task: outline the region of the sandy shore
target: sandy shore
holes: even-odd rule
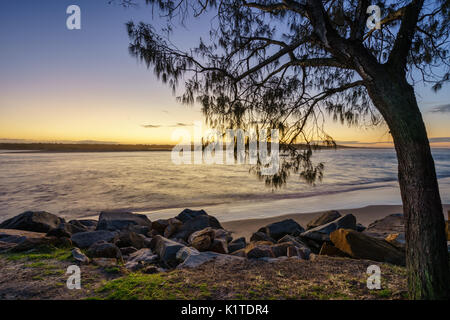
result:
[[[300,213],[284,215],[271,218],[255,219],[240,220],[224,222],[222,224],[224,228],[233,232],[233,238],[242,237],[246,237],[247,239],[260,228],[268,224],[290,218],[298,222],[302,226],[306,228],[307,223],[315,217],[324,212],[323,211],[319,212],[309,213]],[[347,209],[341,210],[337,209],[342,215],[351,213],[356,217],[357,222],[367,226],[371,223],[388,215],[395,213],[402,213],[402,206],[398,205],[375,205],[353,209]],[[447,219],[447,213],[450,209],[450,204],[443,205],[445,215],[445,219]]]

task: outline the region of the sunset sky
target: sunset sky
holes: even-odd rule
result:
[[[125,23],[130,20],[159,24],[156,13],[153,18],[151,7],[127,8],[108,4],[108,0],[39,0],[22,0],[18,1],[0,1],[1,40],[0,61],[0,140],[7,141],[11,139],[41,141],[73,141],[88,140],[123,143],[145,143],[158,144],[177,143],[171,140],[172,131],[178,127],[188,128],[194,121],[203,120],[199,106],[189,107],[177,103],[169,88],[158,81],[151,70],[147,69],[128,54],[128,40]],[[436,94],[429,88],[417,83],[416,88],[417,96],[433,146],[450,146],[450,85],[446,86]],[[370,128],[349,128],[329,120],[327,130],[339,143],[353,145],[383,146],[380,142],[391,140],[386,127]],[[181,49],[197,45],[199,37],[208,38],[209,18],[188,22],[185,28],[180,28],[174,34],[173,40]],[[80,5],[82,12],[82,29],[69,31],[66,27],[66,8],[72,4]]]

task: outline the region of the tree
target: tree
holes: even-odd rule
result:
[[[213,126],[222,128],[243,127],[256,123],[262,127],[278,128],[282,134],[281,143],[291,154],[290,160],[284,162],[279,173],[273,176],[269,182],[275,184],[284,183],[290,171],[299,172],[308,182],[321,177],[321,165],[313,166],[310,160],[311,151],[319,140],[334,144],[323,128],[324,112],[345,123],[377,122],[380,118],[387,124],[393,139],[398,160],[398,175],[405,217],[407,270],[410,297],[416,299],[448,299],[450,295],[450,275],[442,207],[433,160],[425,127],[416,99],[413,85],[418,80],[432,84],[437,91],[450,79],[448,52],[449,46],[450,2],[441,0],[380,1],[376,3],[381,10],[381,29],[366,29],[370,0],[262,0],[253,2],[240,0],[146,0],[147,4],[153,5],[167,19],[168,27],[166,37],[149,24],[131,22],[127,24],[130,40],[130,53],[154,69],[155,74],[175,90],[180,79],[184,79],[184,92],[179,99],[185,103],[200,102],[207,120]],[[209,41],[200,40],[198,47],[187,50],[178,49],[170,40],[170,33],[175,22],[183,22],[190,17],[214,14]],[[307,145],[307,149],[294,148],[297,143]]]

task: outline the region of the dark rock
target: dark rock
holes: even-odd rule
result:
[[[291,236],[292,235],[287,235],[280,239],[279,239],[277,243],[291,242],[292,243],[296,246],[299,247],[308,247],[302,240],[297,237]]]
[[[244,248],[233,252],[232,254],[231,252],[231,255],[239,257],[241,257],[245,258],[246,256],[246,249]]]
[[[228,244],[228,252],[231,253],[235,252],[246,247],[246,241],[245,237],[241,237],[232,241]]]
[[[181,221],[175,218],[172,218],[168,220],[168,225],[165,229],[163,235],[165,236],[163,237],[169,238],[173,235],[179,231],[183,224]]]
[[[397,248],[385,240],[381,240],[349,229],[339,229],[330,234],[330,238],[336,248],[357,259],[366,259],[381,262],[385,262],[400,265],[405,265],[405,252]]]
[[[115,245],[114,244],[102,241],[99,241],[90,246],[88,250],[87,251],[87,255],[92,258],[112,258],[121,259],[122,255],[120,249]]]
[[[405,230],[403,214],[391,214],[382,219],[377,220],[369,225],[363,233],[369,236],[374,237],[380,239],[384,239],[390,234],[396,234],[394,233],[404,234]]]
[[[287,256],[287,251],[288,247],[293,246],[295,245],[291,242],[282,242],[284,243],[279,243],[271,246],[271,249],[275,257]]]
[[[254,259],[266,257],[275,257],[273,252],[272,251],[271,246],[267,245],[258,245],[247,251],[247,258],[252,259]]]
[[[307,224],[307,230],[315,228],[333,221],[341,217],[341,215],[338,211],[332,210],[333,211],[329,211],[325,212],[319,216],[312,220]]]
[[[216,239],[214,239],[210,246],[209,251],[218,253],[223,254],[228,254],[228,248],[226,239],[220,238]]]
[[[7,220],[0,224],[0,229],[13,229],[29,231],[46,233],[55,228],[61,223],[65,222],[64,219],[50,213],[42,211],[38,212],[31,211],[27,211],[12,218]]]
[[[87,232],[88,231],[95,231],[95,230],[97,226],[98,222],[97,220],[89,219],[82,219],[80,220],[71,220],[70,219],[69,224],[72,224],[80,228],[85,228]]]
[[[210,227],[213,229],[223,229],[219,222],[215,217],[207,215],[200,215],[188,220],[182,225],[180,229],[173,237],[180,239],[187,240],[189,236],[193,233],[204,229]]]
[[[146,215],[139,214],[135,214],[128,212],[105,212],[100,212],[98,224],[96,230],[104,230],[113,231],[127,229],[131,226],[145,226],[149,228],[148,230],[150,230],[152,226],[151,222]]]
[[[250,242],[263,241],[270,241],[268,242],[276,243],[276,241],[268,235],[266,233],[258,231],[259,232],[254,233],[250,238]]]
[[[127,230],[122,230],[115,240],[115,244],[120,248],[125,247],[134,247],[138,249],[144,248],[146,247],[145,238],[143,235]]]
[[[290,246],[287,250],[287,256],[291,258],[292,257],[300,258],[306,260],[308,260],[310,256],[310,252],[294,246]]]
[[[40,238],[28,238],[18,244],[9,250],[15,252],[21,252],[25,251],[32,250],[44,247],[71,247],[72,243],[70,239],[66,238],[48,237],[44,237]]]
[[[59,226],[55,228],[50,230],[47,234],[47,236],[64,237],[70,238],[72,235],[78,233],[83,232],[87,232],[88,228],[81,226],[69,223],[60,223]]]
[[[316,241],[322,242],[326,241],[330,241],[330,233],[338,229],[351,229],[356,230],[356,219],[352,214],[348,214],[324,225],[319,226],[315,228],[309,230],[301,234],[301,239],[310,239]]]
[[[138,249],[133,247],[120,247],[120,250],[123,256],[128,256],[133,253],[137,251],[138,251]]]
[[[208,214],[203,210],[198,210],[184,209],[179,215],[175,217],[177,219],[184,223],[199,216],[203,216],[202,215],[206,216]]]
[[[158,219],[160,220],[153,221],[152,224],[152,229],[156,231],[158,234],[163,235],[165,230],[169,224],[169,221],[166,219]]]
[[[161,236],[157,236],[154,238],[155,242],[155,251],[159,256],[163,263],[170,267],[176,266],[178,262],[176,257],[177,253],[180,249],[184,248],[185,246],[177,242],[168,239]]]
[[[366,227],[359,223],[357,223],[356,226],[356,231],[360,232],[364,232],[362,231],[366,230]]]
[[[292,219],[287,219],[282,221],[281,221],[270,224],[258,230],[258,232],[262,232],[266,234],[272,238],[277,241],[286,235],[290,235],[297,236],[301,234],[301,233],[305,231],[303,227],[302,227],[296,222]]]
[[[81,248],[87,248],[99,241],[103,241],[110,242],[116,237],[115,233],[109,231],[103,230],[98,230],[100,231],[95,231],[85,232],[79,233],[72,235],[71,239],[73,243],[77,246]]]

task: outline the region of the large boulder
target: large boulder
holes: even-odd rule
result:
[[[393,214],[389,215],[370,224],[363,232],[365,234],[369,236],[381,239],[385,239],[389,234],[404,234],[405,230],[404,222],[404,218],[403,214]]]
[[[202,214],[190,219],[183,223],[178,232],[174,234],[171,238],[177,239],[181,239],[186,241],[192,233],[202,230],[209,227],[213,229],[223,229],[219,221],[215,217],[207,215]]]
[[[264,241],[259,241],[257,242],[253,242],[248,245],[244,250],[245,250],[245,256],[248,258],[254,259],[266,257],[275,257],[272,251],[271,247],[273,244],[272,242]]]
[[[119,235],[115,238],[115,243],[119,248],[126,247],[134,247],[138,249],[145,248],[146,246],[145,238],[143,235],[127,230],[122,230]]]
[[[41,233],[28,231],[9,229],[0,229],[0,241],[4,242],[5,243],[18,244],[23,242],[26,240],[31,238],[36,239],[40,239],[45,237],[46,235],[45,233]]]
[[[333,221],[341,217],[341,215],[338,211],[332,210],[333,211],[328,211],[323,213],[319,216],[310,221],[307,225],[307,230],[315,228]]]
[[[324,242],[320,250],[319,255],[324,255],[336,257],[349,257],[349,255],[335,247],[334,245],[328,242]]]
[[[200,251],[207,251],[210,247],[214,240],[214,236],[215,234],[214,230],[210,227],[204,229],[203,230],[197,231],[191,234],[188,239],[188,242],[191,246]]]
[[[89,219],[83,219],[79,220],[71,220],[67,223],[72,224],[78,227],[88,229],[85,231],[95,231],[95,230],[97,226],[98,222],[97,220]]]
[[[87,248],[99,241],[111,242],[115,238],[116,234],[112,232],[104,230],[100,230],[98,231],[94,231],[77,233],[73,235],[72,235],[71,239],[72,241],[77,247],[82,248]]]
[[[159,219],[157,220],[152,222],[152,229],[155,230],[158,234],[163,235],[165,230],[169,224],[169,220],[167,219]]]
[[[175,217],[177,219],[184,223],[199,216],[205,216],[208,214],[203,210],[198,210],[184,209],[179,215]]]
[[[308,239],[319,242],[330,241],[330,234],[336,230],[341,228],[346,229],[351,229],[356,230],[356,218],[352,214],[348,214],[335,220],[328,223],[309,230],[301,234],[301,238]]]
[[[213,240],[209,248],[209,251],[218,253],[223,254],[228,254],[228,247],[226,239],[220,238],[218,238]]]
[[[183,222],[175,218],[172,218],[167,220],[168,224],[163,233],[161,234],[165,236],[163,237],[169,238],[174,234],[180,230],[183,225]]]
[[[175,267],[178,263],[177,257],[177,252],[181,249],[185,247],[185,246],[175,241],[173,241],[158,235],[154,238],[155,246],[155,251],[159,256],[161,261],[166,265],[170,267]]]
[[[281,221],[270,224],[258,230],[258,232],[262,232],[266,234],[272,238],[277,241],[286,235],[291,235],[296,236],[301,234],[305,229],[292,219],[287,219],[282,221]]]
[[[89,230],[89,229],[81,225],[79,225],[71,223],[65,223],[65,222],[60,224],[55,228],[51,229],[47,234],[47,236],[64,237],[70,238],[72,235],[77,233],[90,231]]]
[[[15,252],[22,252],[36,249],[40,247],[63,247],[67,248],[72,246],[72,242],[69,238],[65,238],[49,237],[46,236],[41,238],[27,238],[23,241],[8,250]]]
[[[61,223],[65,222],[65,220],[53,214],[43,211],[27,211],[3,222],[0,225],[0,229],[13,229],[29,231],[36,232],[41,232],[46,233],[55,228]]]
[[[250,242],[264,241],[268,241],[274,243],[276,243],[276,241],[268,235],[266,233],[258,231],[258,232],[253,233],[251,237],[250,238]]]
[[[299,255],[305,259],[308,259],[311,253],[311,248],[298,238],[290,235],[286,235],[278,241],[279,244],[286,243],[292,244],[294,246],[299,250],[296,251],[301,252],[297,255]]]
[[[147,216],[140,214],[135,214],[128,212],[123,212],[105,211],[100,213],[98,222],[96,230],[103,230],[114,231],[119,230],[128,229],[132,226],[141,226],[148,227],[150,230],[152,226],[151,221],[150,221]]]
[[[241,249],[243,249],[247,246],[245,237],[241,237],[232,241],[228,244],[228,252],[231,253],[232,253]]]
[[[89,248],[87,251],[87,255],[92,258],[111,258],[122,259],[122,255],[120,249],[115,245],[114,244],[102,241],[100,241],[95,243],[91,246]]]
[[[381,240],[350,229],[339,229],[331,233],[330,238],[335,247],[349,255],[353,258],[360,259],[366,259],[381,262],[385,262],[398,265],[405,265],[405,251],[401,250],[384,240]]]

